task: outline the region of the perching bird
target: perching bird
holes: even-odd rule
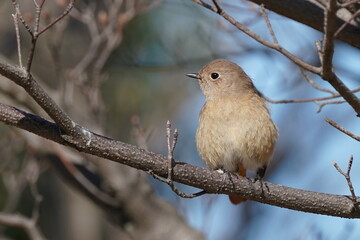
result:
[[[271,118],[267,105],[261,95],[243,69],[234,63],[223,59],[219,59],[211,62],[206,65],[197,73],[187,74],[187,76],[198,79],[202,91],[205,96],[206,101],[200,113],[196,139],[197,148],[201,157],[209,168],[216,170],[221,169],[233,172],[237,172],[242,176],[246,176],[246,170],[249,169],[257,171],[257,178],[263,178],[268,162],[272,155],[278,136],[277,129]],[[232,203],[237,204],[247,200],[237,195],[230,195],[229,197]]]

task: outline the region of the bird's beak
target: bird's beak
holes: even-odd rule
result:
[[[185,75],[191,78],[200,79],[200,77],[198,73],[190,73],[188,74]]]

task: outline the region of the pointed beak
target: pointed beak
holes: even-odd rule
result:
[[[200,77],[198,73],[190,73],[188,74],[185,75],[191,78],[200,79]]]

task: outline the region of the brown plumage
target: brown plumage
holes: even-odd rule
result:
[[[196,74],[188,74],[188,76],[199,80],[200,87],[206,98],[206,102],[201,110],[199,120],[199,125],[197,130],[196,139],[197,148],[201,157],[209,168],[214,169],[223,169],[234,172],[238,172],[242,176],[246,176],[246,169],[257,170],[258,177],[262,178],[265,172],[266,167],[275,146],[277,138],[277,129],[271,118],[268,108],[261,95],[254,86],[251,80],[239,66],[229,61],[222,59],[218,59],[213,61],[206,65]],[[234,195],[230,196],[230,200],[235,204],[245,201],[246,199]]]

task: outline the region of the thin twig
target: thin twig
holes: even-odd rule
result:
[[[351,0],[349,1],[338,5],[340,6],[338,7],[345,8],[351,5],[356,3],[360,3],[360,0]]]
[[[168,119],[166,126],[166,132],[167,142],[168,156],[167,154],[168,162],[168,178],[171,182],[172,180],[172,173],[174,165],[173,154],[173,147],[171,145],[171,124],[169,120]]]
[[[325,121],[340,131],[344,133],[357,141],[360,141],[360,136],[358,136],[347,130],[342,127],[330,119],[326,118]]]
[[[216,0],[212,0],[216,8],[216,12],[219,14],[221,14],[223,10],[222,9],[219,4]]]
[[[260,10],[262,15],[264,18],[271,36],[272,36],[274,44],[278,44],[278,41],[276,36],[274,32],[270,21],[264,7],[264,4],[261,4],[260,6]]]
[[[146,172],[151,175],[153,178],[169,185],[173,192],[174,192],[179,196],[183,198],[193,198],[201,196],[207,193],[206,192],[205,190],[200,191],[196,193],[190,194],[186,194],[175,187],[173,181],[169,181],[169,179],[165,179],[157,175],[151,170],[150,170]]]
[[[35,0],[34,3],[36,7],[35,14],[35,22],[33,32],[33,34],[31,34],[32,39],[31,40],[31,46],[28,57],[27,62],[26,71],[28,75],[29,78],[30,74],[30,71],[33,60],[34,55],[38,36],[38,31],[40,23],[40,17],[43,5],[45,1],[46,0],[41,0],[41,2],[39,5]]]
[[[318,40],[316,40],[315,43],[315,45],[317,52],[320,62],[321,65],[323,65],[323,61],[322,54],[323,56],[322,52],[322,49],[321,44],[322,46],[322,41]]]
[[[336,95],[325,97],[316,98],[300,99],[292,99],[286,100],[288,99],[282,100],[274,100],[270,99],[265,96],[263,96],[265,100],[271,103],[279,104],[280,103],[301,103],[312,102],[316,102],[328,100],[340,97],[343,97],[339,94],[336,94]],[[360,91],[360,88],[357,88],[352,90],[350,91],[354,93]],[[340,103],[335,101],[333,102],[330,103]],[[331,102],[327,103],[328,104]]]
[[[357,114],[358,117],[360,117],[360,101],[358,97],[344,84],[342,80],[338,78],[336,74],[332,72],[327,80],[339,93],[354,110]]]
[[[39,4],[38,5],[35,1],[34,3],[36,7],[35,13],[35,17],[34,32],[34,37],[37,38],[38,32],[40,25],[40,19],[42,8],[45,2],[45,0],[41,0],[41,3]]]
[[[206,8],[218,14],[241,31],[264,46],[275,50],[282,54],[298,66],[318,75],[329,82],[344,98],[351,106],[357,114],[357,116],[360,116],[360,101],[340,79],[336,75],[332,70],[332,62],[334,41],[333,36],[335,23],[336,9],[336,4],[335,0],[330,0],[330,5],[328,8],[325,21],[325,36],[323,42],[322,60],[322,67],[316,67],[302,60],[284,49],[281,45],[268,41],[256,34],[227,14],[224,10],[220,8],[218,1],[214,0],[212,1],[217,3],[214,7],[201,0],[192,0],[197,4]]]
[[[304,69],[300,68],[300,70],[302,74],[311,86],[312,85],[315,89],[332,94],[333,96],[338,95],[338,93],[334,91],[332,91],[326,88],[324,88],[315,83],[315,82],[307,73]]]
[[[19,63],[19,67],[22,68],[23,68],[22,64],[21,47],[20,34],[19,30],[18,15],[17,10],[16,13],[12,15],[14,21],[15,29],[17,44],[17,48]]]
[[[349,189],[351,193],[351,200],[353,201],[355,209],[359,207],[359,203],[357,200],[350,176],[350,173],[353,161],[353,157],[352,154],[348,163],[347,173],[346,171],[346,173],[341,170],[339,166],[338,166],[336,162],[333,162],[334,167],[336,168],[338,172],[344,176],[348,184]]]
[[[322,111],[323,107],[327,105],[338,104],[342,104],[348,102],[344,100],[333,100],[335,101],[331,101],[321,102],[315,101],[315,102],[319,107],[317,111],[317,113],[320,113]]]
[[[28,31],[31,36],[33,36],[33,33],[30,27],[23,18],[21,13],[20,10],[19,4],[14,0],[12,0],[13,6],[14,4],[15,12],[18,16],[18,17],[23,25],[24,25],[25,29]]]
[[[139,116],[135,115],[133,116],[132,116],[130,120],[132,127],[131,135],[135,138],[136,141],[138,146],[143,149],[148,150],[148,145],[147,143],[149,139],[152,132],[151,130],[146,129],[145,130],[141,124]]]
[[[32,38],[32,42],[27,61],[26,71],[28,78],[30,75],[30,71],[34,55],[35,51],[36,44],[37,40],[36,38]]]
[[[29,31],[32,38],[31,41],[31,46],[27,62],[26,71],[29,76],[33,59],[35,52],[36,45],[38,37],[43,33],[54,25],[59,21],[65,17],[70,12],[73,7],[75,0],[71,0],[62,14],[49,24],[42,29],[40,31],[40,18],[42,9],[45,2],[45,0],[41,0],[40,4],[38,4],[35,0],[34,3],[36,7],[34,31]]]
[[[47,25],[37,33],[37,36],[41,35],[43,33],[54,25],[59,21],[65,17],[65,16],[69,14],[69,13],[73,7],[75,2],[75,0],[71,0],[62,14],[59,16],[53,21]]]
[[[42,195],[39,194],[36,184],[37,183],[30,183],[30,188],[34,199],[35,201],[32,213],[32,220],[36,223],[38,221],[40,212],[40,205],[43,199]]]
[[[334,33],[334,37],[336,38],[339,33],[354,19],[359,15],[360,15],[360,9],[356,11],[346,22],[341,25],[343,26],[340,26],[338,30]]]
[[[21,215],[17,214],[12,214],[0,213],[0,224],[2,225],[20,228],[21,229],[25,231],[28,235],[29,239],[34,240],[44,240],[46,239],[35,224],[33,220]]]
[[[167,147],[168,151],[167,159],[168,161],[168,176],[166,179],[161,177],[157,175],[152,171],[148,171],[148,173],[156,179],[162,182],[167,184],[172,190],[174,192],[179,196],[183,198],[194,198],[202,195],[206,193],[205,191],[201,191],[193,194],[187,194],[179,190],[174,184],[173,179],[172,181],[173,174],[173,170],[175,162],[174,161],[173,155],[176,145],[178,137],[178,133],[177,129],[174,130],[172,142],[171,141],[171,124],[169,120],[168,119],[166,126]]]
[[[279,52],[295,63],[297,65],[307,70],[316,74],[320,74],[321,70],[320,68],[312,65],[300,59],[292,54],[286,50],[281,46],[278,44],[268,41],[251,31],[246,27],[242,24],[237,21],[232,17],[225,12],[220,6],[218,2],[219,1],[213,0],[213,2],[217,2],[216,3],[215,7],[210,5],[206,3],[201,0],[192,0],[199,5],[204,7],[218,14],[241,31],[261,44],[265,46],[275,50]]]
[[[70,159],[66,155],[57,144],[51,143],[52,148],[57,156],[59,158],[54,162],[56,165],[58,160],[60,165],[61,163],[61,167],[57,168],[64,176],[67,179],[75,185],[78,186],[80,191],[82,192],[98,205],[106,208],[107,209],[118,209],[118,205],[119,203],[113,196],[109,196],[106,192],[102,191],[97,185],[92,182],[81,172],[79,170]],[[64,168],[64,170],[61,169]]]

